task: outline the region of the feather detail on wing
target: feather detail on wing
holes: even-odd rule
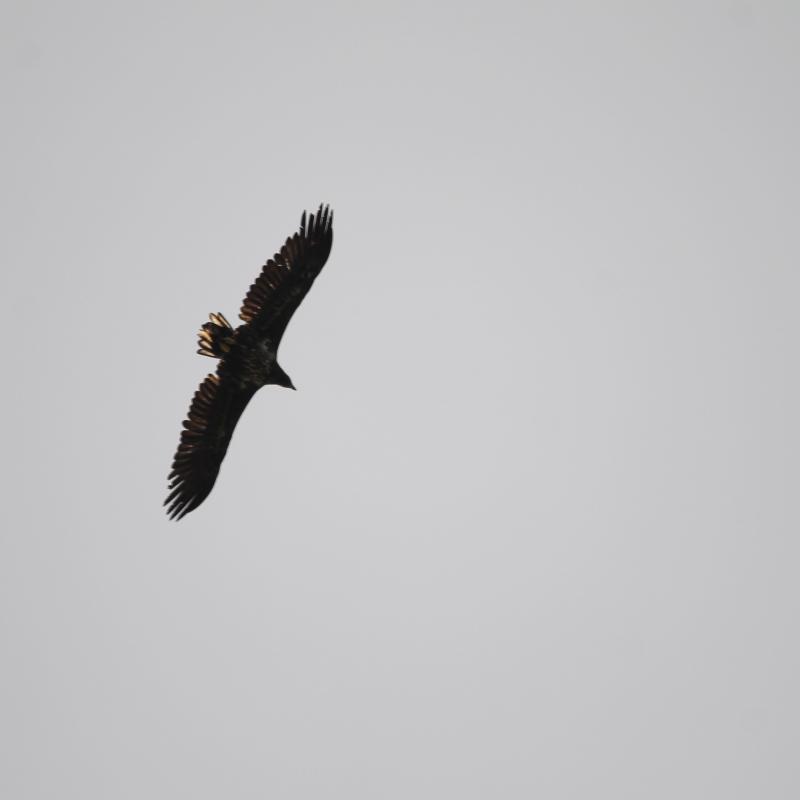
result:
[[[208,495],[213,487],[236,425],[240,416],[257,388],[240,388],[229,375],[209,374],[200,385],[192,400],[187,418],[184,422],[179,444],[169,477],[169,494],[164,503],[171,519],[178,519],[198,507]]]
[[[266,263],[257,279],[251,286],[243,302],[239,316],[246,323],[250,323],[277,345],[291,317],[308,291],[327,260],[332,246],[332,229],[333,213],[328,206],[320,206],[316,215],[303,213],[300,230],[288,239],[280,251]]]

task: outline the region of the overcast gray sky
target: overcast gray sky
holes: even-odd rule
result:
[[[5,1],[0,16],[3,369],[2,645],[0,795],[9,799],[276,798],[402,799],[793,798],[800,797],[798,661],[798,406],[799,9],[792,2],[580,3],[46,3]],[[211,497],[179,524],[168,522],[161,508],[169,466],[191,395],[212,364],[194,354],[196,330],[212,310],[234,317],[261,265],[296,228],[302,211],[325,200],[336,210],[332,258],[286,333],[280,359],[300,391],[265,388],[246,409]]]

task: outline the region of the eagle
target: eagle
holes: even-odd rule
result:
[[[333,213],[327,205],[320,205],[316,214],[303,213],[299,230],[287,239],[280,251],[267,261],[243,301],[239,315],[243,323],[234,329],[222,313],[212,313],[199,331],[199,354],[220,360],[215,373],[208,374],[194,394],[168,478],[168,496],[164,502],[170,519],[179,519],[199,506],[212,490],[238,420],[251,399],[260,388],[269,384],[294,389],[293,382],[277,361],[278,348],[288,323],[327,261],[331,250]]]

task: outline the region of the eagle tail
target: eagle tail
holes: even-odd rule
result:
[[[203,324],[198,334],[198,354],[215,358],[222,358],[229,350],[232,343],[234,332],[229,322],[221,313],[211,313],[209,317],[210,321]]]

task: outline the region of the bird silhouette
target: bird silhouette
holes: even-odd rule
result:
[[[221,313],[212,313],[199,331],[199,354],[219,359],[216,371],[207,376],[194,394],[168,478],[168,496],[164,502],[170,519],[179,519],[199,506],[212,490],[238,420],[251,399],[261,387],[270,384],[294,389],[291,379],[277,361],[278,348],[288,323],[327,261],[331,250],[333,213],[327,205],[320,205],[317,214],[302,214],[299,231],[289,237],[283,247],[266,263],[244,299],[239,315],[243,323],[234,329]]]

